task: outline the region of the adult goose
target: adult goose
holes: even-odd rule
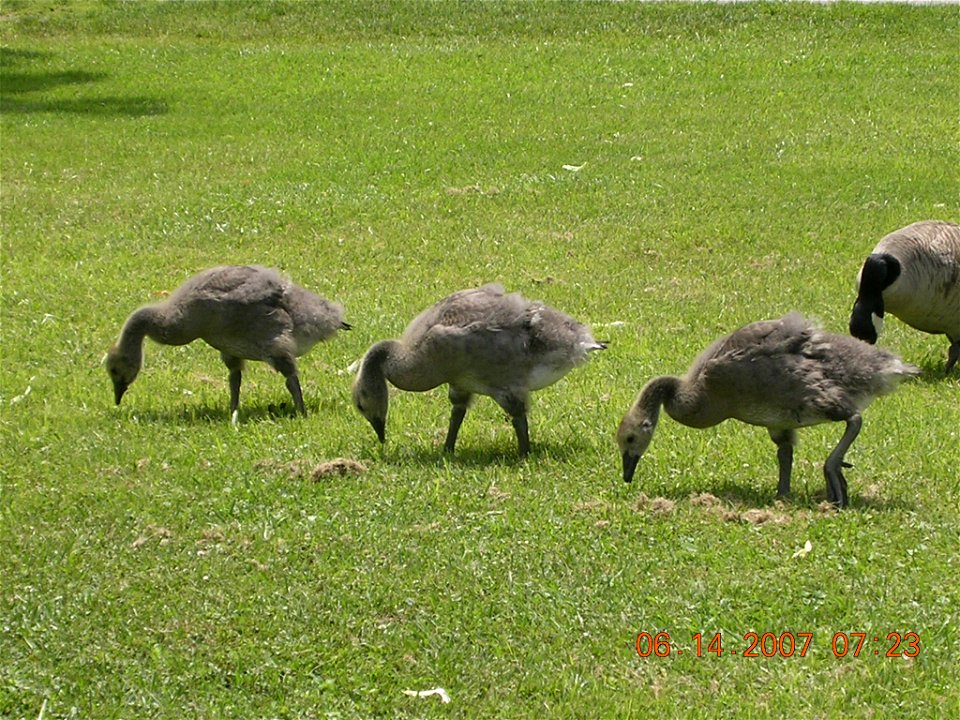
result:
[[[851,335],[873,344],[877,341],[885,313],[889,312],[917,330],[933,334],[945,334],[951,342],[945,371],[949,373],[960,358],[960,225],[941,221],[921,221],[895,231],[883,237],[863,264],[859,277],[859,289],[849,323]]]

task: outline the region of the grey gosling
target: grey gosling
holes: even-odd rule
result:
[[[175,290],[164,302],[139,308],[128,317],[118,341],[107,353],[105,364],[113,383],[116,405],[136,378],[142,366],[142,344],[145,336],[164,345],[184,345],[200,338],[219,351],[229,373],[231,421],[237,423],[241,378],[245,360],[265,361],[283,375],[297,411],[306,414],[295,358],[307,353],[317,342],[332,337],[338,330],[351,328],[343,319],[343,308],[294,284],[275,270],[258,266],[225,266],[211,268],[192,277]]]
[[[960,225],[941,221],[921,221],[893,232],[881,239],[865,262],[859,274],[859,291],[852,312],[849,325],[851,334],[872,344],[877,340],[886,311],[917,330],[933,334],[945,334],[951,342],[946,367],[948,374],[960,358]]]
[[[521,458],[530,452],[527,416],[530,392],[553,384],[575,367],[584,363],[591,351],[603,349],[606,344],[596,341],[587,327],[551,307],[525,299],[519,293],[507,294],[499,284],[454,293],[424,311],[410,323],[400,340],[384,340],[373,345],[364,356],[353,386],[354,405],[373,427],[381,443],[385,442],[388,405],[387,380],[401,390],[424,392],[446,383],[452,411],[443,450],[453,453],[460,426],[474,393],[490,396],[511,416]]]
[[[847,484],[841,470],[846,452],[861,430],[861,413],[875,397],[893,392],[901,379],[919,374],[919,369],[903,362],[894,355],[853,338],[825,332],[795,312],[779,319],[752,323],[715,342],[698,357],[683,378],[664,376],[653,379],[646,385],[618,428],[617,441],[622,456],[624,481],[631,481],[638,463],[650,443],[658,421],[661,405],[674,420],[694,428],[707,428],[730,418],[766,428],[778,449],[779,477],[778,496],[789,494],[796,429],[830,421],[846,423],[846,431],[824,465],[828,499],[840,508],[848,504]]]

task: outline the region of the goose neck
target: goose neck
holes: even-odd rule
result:
[[[387,340],[376,344],[369,350],[364,363],[366,373],[375,373],[385,378],[398,389],[410,391],[423,391],[431,389],[441,383],[443,379],[436,369],[423,355],[409,349],[403,342],[395,340]]]
[[[119,349],[124,355],[133,356],[139,354],[144,337],[148,336],[154,337],[163,333],[159,332],[163,325],[163,314],[154,306],[146,306],[137,310],[129,317],[124,325],[118,345]]]
[[[661,405],[673,419],[681,423],[699,426],[702,420],[705,399],[698,390],[697,386],[686,379],[672,376],[663,376],[654,379],[645,387],[638,402],[649,412],[653,412],[654,406],[658,412]]]

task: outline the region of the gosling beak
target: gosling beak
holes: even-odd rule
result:
[[[115,404],[119,406],[121,403],[122,398],[128,387],[128,384],[121,382],[114,382],[114,388]]]
[[[624,452],[622,457],[623,463],[623,480],[628,483],[632,481],[637,465],[641,457],[633,455],[628,452]]]
[[[381,444],[385,443],[385,419],[376,418],[369,421],[375,431],[379,440]]]

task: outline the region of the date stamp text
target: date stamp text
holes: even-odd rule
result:
[[[805,657],[815,644],[813,633],[805,632],[762,633],[748,632],[731,642],[720,632],[709,634],[699,633],[692,634],[689,644],[679,645],[666,630],[653,633],[643,631],[637,634],[635,645],[637,655],[642,658],[680,656],[688,653],[696,657],[737,655],[748,658]],[[891,658],[916,658],[920,652],[920,636],[915,632],[904,633],[893,631],[884,636],[863,632],[835,632],[830,640],[830,650],[836,658],[870,656],[879,656]]]

